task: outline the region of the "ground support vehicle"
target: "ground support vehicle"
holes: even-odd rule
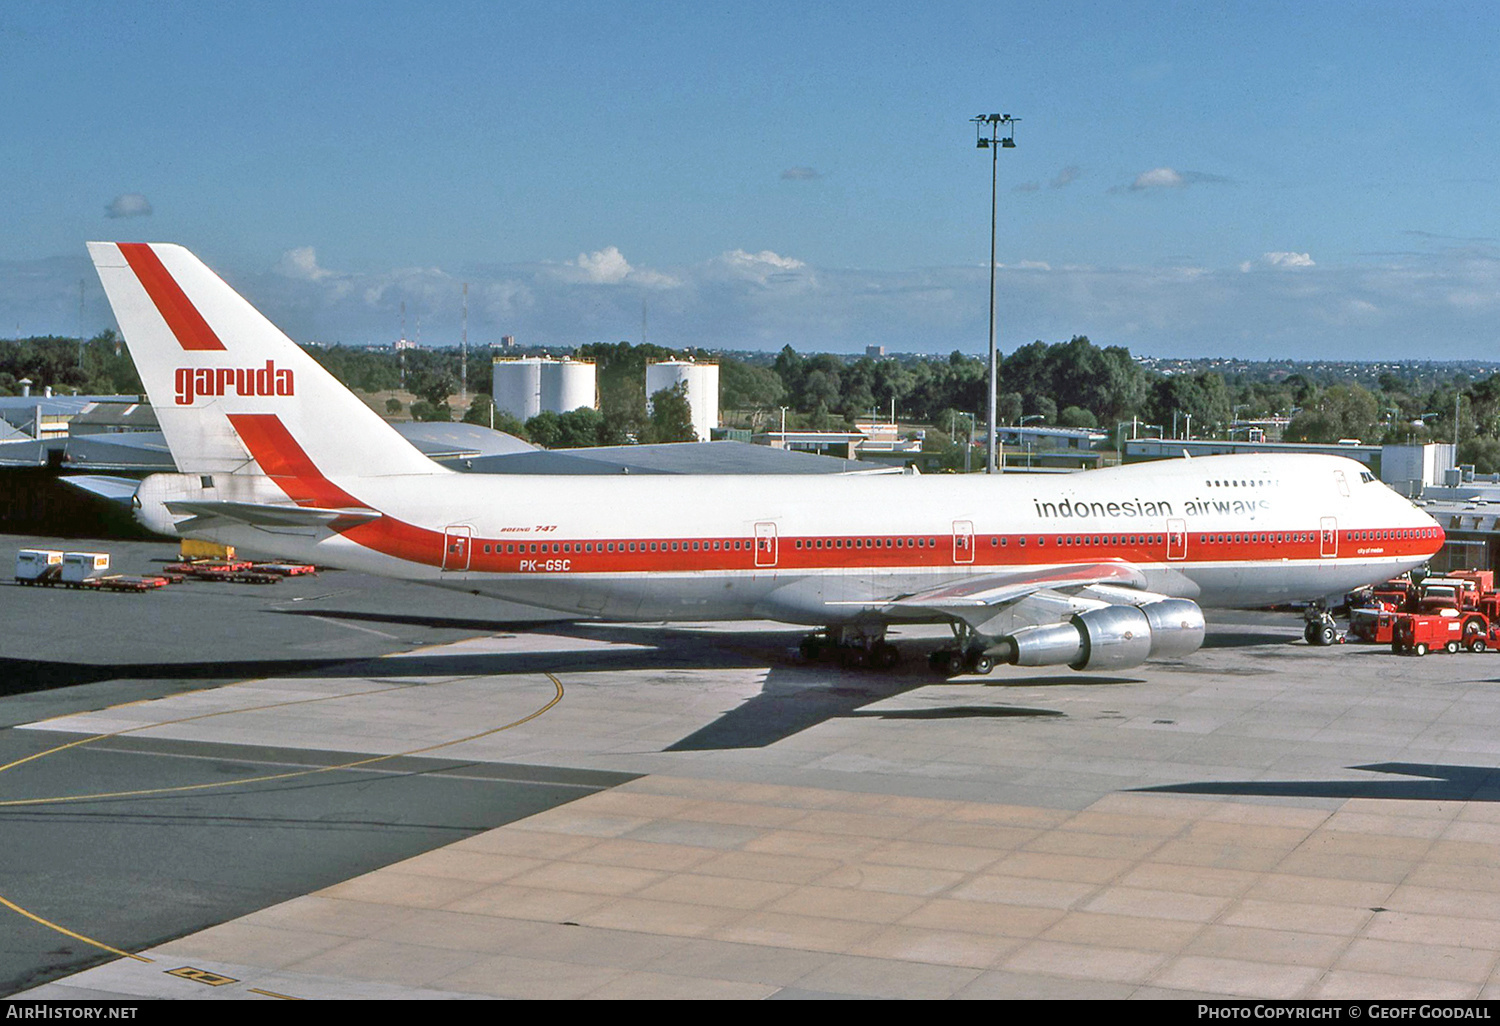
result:
[[[193,560],[189,562],[170,564],[165,569],[170,573],[180,574],[191,579],[235,583],[268,584],[279,583],[283,575],[278,572],[259,572],[250,561]]]
[[[1391,647],[1393,652],[1420,656],[1439,648],[1450,654],[1456,653],[1462,649],[1478,653],[1500,643],[1500,624],[1495,624],[1481,613],[1470,611],[1460,614],[1452,610],[1439,614],[1403,614],[1397,618],[1392,631]]]
[[[1393,639],[1395,624],[1402,614],[1389,609],[1372,607],[1352,610],[1350,617],[1350,634],[1362,642],[1389,644]]]

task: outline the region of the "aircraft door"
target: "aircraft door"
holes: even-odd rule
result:
[[[1338,553],[1338,534],[1336,517],[1325,517],[1321,519],[1320,544],[1320,556],[1326,558],[1336,557]]]
[[[953,563],[958,564],[974,563],[975,551],[973,525],[971,521],[953,521]]]
[[[467,571],[470,566],[472,528],[466,525],[451,525],[444,530],[444,549],[441,569],[444,571]]]
[[[775,522],[756,522],[755,527],[755,567],[775,567],[777,563],[777,534]]]
[[[1167,544],[1166,559],[1171,560],[1184,560],[1187,556],[1187,533],[1185,521],[1180,519],[1167,519]]]

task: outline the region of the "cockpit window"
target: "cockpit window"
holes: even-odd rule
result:
[[[1360,476],[1362,483],[1372,483],[1376,480],[1371,473],[1367,471],[1361,471]]]

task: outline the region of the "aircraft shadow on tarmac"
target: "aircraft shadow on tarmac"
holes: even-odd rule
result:
[[[1163,785],[1134,789],[1138,791],[1230,796],[1326,798],[1362,798],[1430,801],[1500,801],[1500,769],[1492,767],[1389,762],[1348,767],[1352,769],[1417,779],[1381,779],[1358,781],[1224,781]]]
[[[1285,633],[1279,633],[1248,631],[1210,631],[1206,636],[1201,647],[1207,649],[1239,648],[1290,644],[1301,640],[1298,636]]]
[[[0,695],[12,695],[115,680],[207,682],[293,676],[327,676],[409,680],[424,677],[488,676],[524,673],[647,670],[767,669],[761,690],[701,728],[665,747],[665,751],[697,751],[764,747],[834,718],[855,716],[891,720],[1062,716],[1053,710],[962,705],[923,710],[863,711],[863,707],[927,686],[945,683],[926,667],[926,650],[938,642],[905,644],[905,664],[891,671],[848,670],[829,663],[797,663],[788,657],[805,630],[781,629],[729,633],[670,627],[628,627],[600,622],[504,623],[406,615],[322,610],[316,612],[280,611],[288,614],[475,630],[486,634],[539,631],[554,636],[607,643],[595,648],[555,651],[418,653],[395,658],[335,657],[182,662],[92,663],[0,658]],[[969,681],[986,686],[1079,686],[1139,683],[1136,678],[1056,674]]]
[[[635,628],[599,621],[510,624],[510,629],[538,629],[554,635],[641,647],[477,657],[504,660],[508,668],[472,672],[572,671],[642,669],[767,668],[761,691],[694,732],[667,746],[663,751],[707,751],[764,747],[835,718],[858,716],[883,719],[1002,718],[1065,715],[1051,710],[965,706],[916,711],[863,711],[863,707],[944,681],[926,668],[926,652],[940,643],[904,644],[905,664],[889,671],[847,670],[834,664],[789,662],[788,653],[807,631],[797,628],[728,633],[669,627]],[[1134,677],[1051,676],[983,681],[989,686],[1028,686],[1139,683]],[[429,626],[456,626],[454,620],[367,613],[352,615],[320,609],[319,616],[421,624]],[[455,665],[440,672],[467,672]]]

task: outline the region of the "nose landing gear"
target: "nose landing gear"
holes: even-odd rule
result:
[[[1308,644],[1321,647],[1334,645],[1341,640],[1340,633],[1332,615],[1324,605],[1316,604],[1307,609],[1304,614],[1305,623],[1304,638]]]

